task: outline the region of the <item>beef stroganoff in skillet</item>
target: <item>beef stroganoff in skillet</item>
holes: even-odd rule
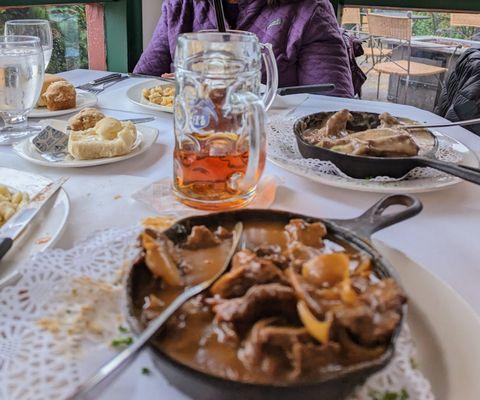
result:
[[[315,382],[333,371],[380,357],[386,350],[402,319],[402,307],[406,300],[402,291],[392,279],[378,276],[368,255],[336,236],[328,233],[325,225],[320,222],[309,223],[301,219],[292,219],[286,224],[282,222],[248,221],[244,225],[243,248],[237,250],[229,270],[206,292],[186,303],[167,323],[155,340],[155,346],[178,362],[210,375],[241,382],[266,384]],[[223,226],[213,229],[200,225],[194,226],[187,238],[176,244],[164,234],[153,230],[147,230],[140,236],[144,255],[134,267],[142,272],[132,284],[132,292],[136,293],[133,304],[137,319],[145,325],[168,305],[183,289],[213,276],[222,265],[232,243],[231,226]]]
[[[346,154],[376,157],[410,157],[418,155],[421,151],[422,137],[418,134],[413,134],[402,128],[404,122],[386,112],[379,115],[377,122],[364,113],[354,113],[344,109],[328,116],[316,126],[306,129],[301,135],[304,141],[313,145]],[[367,118],[362,122],[361,117]]]

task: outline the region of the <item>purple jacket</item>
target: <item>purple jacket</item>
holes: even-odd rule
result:
[[[276,0],[279,5],[269,6],[266,0],[238,0],[239,12],[236,26],[231,28],[255,33],[261,42],[272,44],[278,66],[280,87],[326,83],[334,83],[337,89],[329,95],[352,97],[354,92],[349,57],[346,46],[329,0]],[[158,75],[171,71],[177,36],[182,33],[216,28],[215,12],[211,0],[164,0],[162,14],[151,41],[134,69],[136,73]]]

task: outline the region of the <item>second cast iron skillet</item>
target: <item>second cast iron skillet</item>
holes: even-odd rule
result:
[[[331,162],[347,175],[353,178],[362,179],[380,176],[388,176],[394,178],[400,178],[416,167],[430,167],[480,185],[480,169],[438,160],[434,157],[438,147],[438,140],[434,133],[428,130],[411,131],[412,135],[422,135],[422,140],[429,139],[425,136],[430,136],[430,145],[423,148],[417,156],[409,157],[377,157],[353,155],[337,152],[310,144],[303,139],[303,132],[315,128],[322,127],[327,119],[335,112],[322,112],[302,117],[295,122],[293,128],[300,153],[304,158],[313,158]],[[367,112],[351,112],[353,119],[347,126],[348,130],[359,131],[379,127],[379,114]]]

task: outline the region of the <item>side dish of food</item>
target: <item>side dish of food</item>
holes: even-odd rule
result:
[[[6,223],[16,212],[30,201],[28,194],[24,192],[14,191],[10,189],[6,186],[0,184],[0,227]]]
[[[380,125],[373,129],[368,129],[361,131],[356,131],[348,129],[347,124],[353,119],[352,115],[348,110],[344,109],[334,114],[324,122],[322,126],[309,129],[303,132],[302,138],[308,143],[320,147],[347,154],[380,157],[406,157],[418,155],[420,148],[415,139],[408,131],[402,128],[402,122],[397,119],[386,112],[379,116],[380,121]]]
[[[142,94],[145,99],[151,103],[166,107],[173,107],[174,98],[175,94],[175,87],[170,85],[159,85],[149,88],[143,89]]]
[[[155,340],[155,346],[178,362],[210,375],[241,382],[267,384],[315,382],[342,368],[377,359],[385,353],[402,319],[405,296],[393,279],[379,276],[375,271],[372,260],[367,254],[334,235],[330,235],[324,223],[292,218],[289,223],[260,221],[244,223],[243,242],[246,246],[235,253],[229,270],[207,292],[192,299],[171,317],[165,328]],[[231,232],[229,227],[220,226],[214,230],[202,225],[193,227],[189,235],[179,243],[175,243],[164,234],[148,228],[139,237],[144,255],[133,268],[144,269],[148,277],[132,289],[137,291],[136,318],[145,325],[160,313],[183,289],[214,275],[220,267],[231,245]]]

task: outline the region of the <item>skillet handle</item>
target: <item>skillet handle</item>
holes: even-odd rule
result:
[[[447,173],[456,176],[473,183],[480,185],[480,169],[466,166],[459,165],[449,162],[442,161],[434,159],[419,157],[417,159],[419,164],[423,166],[427,166]]]
[[[415,197],[408,195],[401,194],[399,195],[391,195],[384,197],[376,203],[363,214],[353,219],[345,220],[332,220],[332,222],[361,236],[368,238],[374,233],[387,227],[410,218],[420,213],[423,207],[422,203]],[[394,205],[402,205],[406,207],[402,210],[386,214],[383,213],[387,208]]]

